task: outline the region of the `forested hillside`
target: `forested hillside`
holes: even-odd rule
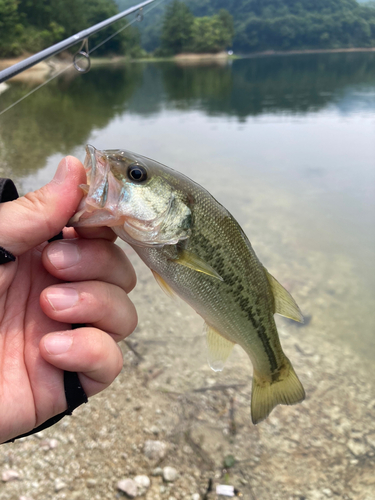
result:
[[[195,42],[188,44],[183,48],[199,52],[212,45],[213,51],[220,46],[225,47],[225,42],[213,43],[213,36],[207,45],[207,29],[219,25],[220,10],[225,9],[232,16],[234,24],[234,36],[227,36],[235,52],[246,53],[267,50],[319,49],[359,47],[375,47],[375,3],[360,4],[355,0],[180,0],[185,4],[194,20]],[[36,52],[112,15],[139,2],[139,0],[0,0],[0,57],[19,55],[23,52]],[[149,5],[145,10],[152,9],[144,18],[143,23],[137,23],[101,47],[97,54],[128,54],[135,56],[140,55],[139,34],[140,32],[142,46],[150,53],[163,46],[163,26],[166,10],[173,0],[166,0],[159,5]],[[120,22],[90,38],[90,47],[94,46],[119,28]],[[187,19],[181,18],[182,25]]]
[[[374,3],[360,4],[355,0],[182,0],[189,8],[194,16],[210,16],[218,13],[220,9],[226,9],[233,16],[235,33],[233,41],[234,51],[249,52],[272,49],[279,50],[302,49],[310,48],[317,49],[346,47],[366,47],[375,46],[375,12]],[[149,51],[154,50],[159,46],[163,15],[165,8],[173,0],[166,0],[154,9],[150,13],[139,26],[142,36],[142,45]],[[120,10],[135,4],[133,0],[116,0]]]

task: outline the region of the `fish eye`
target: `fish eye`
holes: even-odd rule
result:
[[[142,166],[138,164],[133,164],[128,167],[128,172],[127,172],[129,179],[135,182],[139,183],[144,182],[147,178],[147,173],[146,169]]]

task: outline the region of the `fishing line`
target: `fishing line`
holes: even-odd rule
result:
[[[0,112],[0,116],[18,104],[38,90],[69,69],[76,66],[74,61],[66,66],[44,82],[39,85],[33,89],[25,95],[16,101]],[[139,12],[134,19],[128,23],[90,50],[88,51],[88,55],[89,55],[100,47],[115,36],[136,22],[139,22]],[[159,2],[154,3],[151,7],[146,10],[145,13],[146,14],[156,7],[161,4],[164,0],[159,0]],[[141,8],[141,12],[144,10]],[[142,17],[143,19],[143,12]]]

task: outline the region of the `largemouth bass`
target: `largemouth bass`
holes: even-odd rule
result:
[[[244,232],[230,213],[203,188],[185,176],[155,161],[122,149],[100,151],[88,145],[85,163],[88,184],[81,186],[85,194],[77,211],[70,222],[70,226],[110,226],[118,236],[130,244],[153,273],[158,282],[167,293],[175,293],[192,306],[205,321],[209,364],[214,371],[221,371],[234,345],[239,344],[249,356],[253,366],[251,413],[253,424],[265,419],[277,404],[291,405],[302,401],[305,396],[304,390],[290,362],[283,352],[274,319],[275,312],[302,323],[303,317],[293,298],[261,264]]]

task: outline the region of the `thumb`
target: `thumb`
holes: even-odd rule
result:
[[[53,237],[61,231],[75,211],[83,194],[78,186],[86,180],[85,170],[81,162],[76,158],[69,156],[61,160],[53,180],[37,191],[29,193],[14,201],[0,204],[0,246],[17,256]]]

